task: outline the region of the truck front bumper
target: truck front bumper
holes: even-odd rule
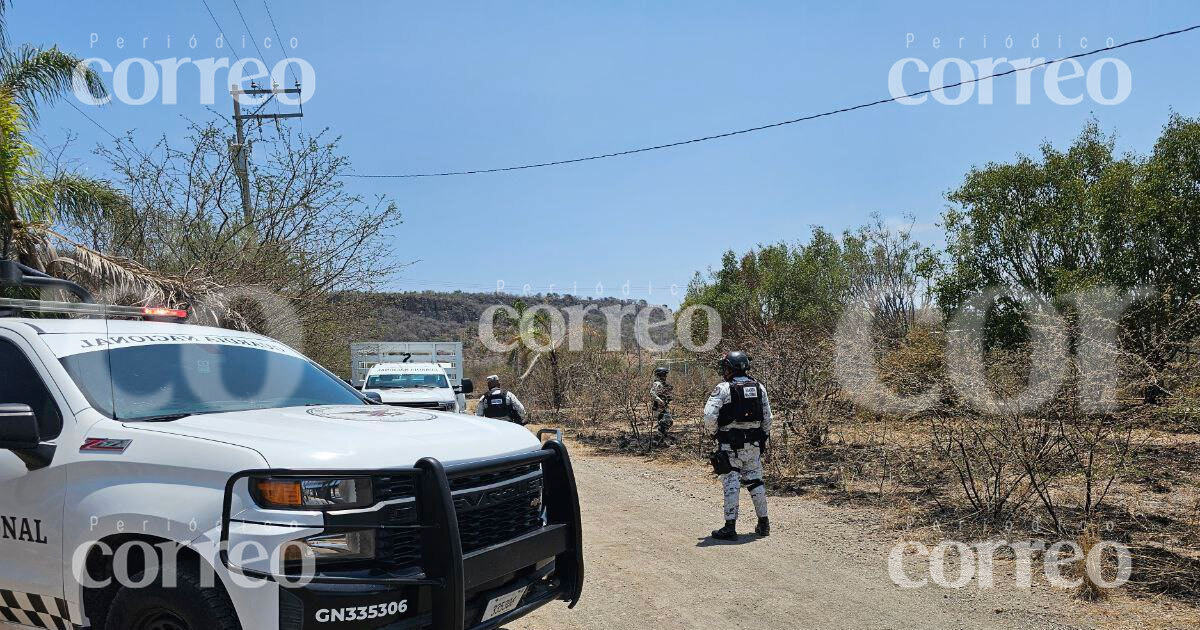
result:
[[[233,565],[228,554],[230,524],[239,522],[231,513],[235,483],[256,476],[313,478],[345,476],[346,471],[266,470],[245,471],[232,477],[226,487],[219,557],[226,570],[253,578],[278,582],[280,629],[393,630],[430,627],[440,630],[495,629],[552,601],[563,600],[572,608],[579,602],[585,578],[578,493],[569,455],[561,442],[549,441],[540,450],[497,459],[447,466],[431,458],[421,459],[414,468],[376,471],[389,476],[412,475],[416,490],[416,523],[403,525],[341,521],[327,515],[325,531],[330,533],[365,528],[417,531],[420,538],[420,570],[397,575],[382,571],[362,571],[351,574],[318,574],[305,581],[304,586],[291,586],[297,580]],[[542,501],[545,517],[542,526],[512,539],[464,553],[452,480],[483,476],[533,464],[542,469]],[[497,612],[496,600],[506,600]]]

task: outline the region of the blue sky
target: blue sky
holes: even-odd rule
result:
[[[616,151],[737,129],[888,97],[888,71],[902,59],[1055,57],[1105,45],[1200,23],[1200,4],[1192,2],[818,3],[784,2],[596,2],[488,3],[329,2],[268,0],[282,36],[299,44],[288,53],[311,62],[317,78],[302,124],[338,134],[358,173],[403,173],[497,167]],[[945,196],[971,166],[1035,151],[1042,140],[1064,145],[1093,116],[1117,135],[1120,149],[1147,152],[1170,112],[1200,115],[1200,31],[1112,53],[1130,67],[1132,91],[1121,104],[1055,105],[1042,88],[1042,70],[1033,75],[1031,104],[1018,105],[1012,77],[994,83],[994,103],[891,105],[696,145],[583,164],[466,177],[349,181],[357,193],[390,195],[404,211],[404,224],[386,228],[397,254],[394,264],[420,261],[396,275],[389,289],[490,290],[502,279],[508,290],[557,290],[620,295],[627,282],[633,297],[673,305],[694,272],[716,264],[725,249],[745,250],[758,243],[807,239],[811,224],[838,231],[867,222],[874,211],[892,219],[915,214],[920,237],[934,242]],[[14,41],[59,45],[82,56],[108,59],[229,56],[214,45],[218,32],[200,0],[118,2],[17,0],[7,22]],[[131,130],[143,141],[182,134],[188,118],[204,117],[196,79],[180,75],[180,104],[111,105],[88,112],[114,133]],[[73,110],[61,104],[44,116],[40,131],[50,143],[76,133],[76,152],[95,174],[105,170],[86,150],[107,137]],[[231,0],[207,0],[239,55],[257,57]],[[237,0],[255,38],[274,37],[262,0]],[[904,84],[909,91],[928,88],[929,78],[910,68]],[[1083,93],[1084,78],[1062,84],[1067,96]],[[1111,97],[1116,81],[1110,66],[1100,86]],[[230,101],[219,93],[213,110],[227,115]],[[271,64],[279,58],[279,44],[264,53]]]

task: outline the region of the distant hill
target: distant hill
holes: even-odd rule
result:
[[[645,300],[626,300],[608,297],[593,299],[558,294],[523,296],[495,293],[444,292],[423,291],[419,292],[344,293],[338,298],[359,302],[363,316],[355,341],[463,341],[470,351],[482,352],[478,338],[478,326],[482,314],[488,307],[501,304],[512,306],[519,300],[530,306],[546,303],[560,309],[581,305],[593,305],[599,307],[632,305],[639,308],[646,305]],[[633,318],[627,317],[622,328],[623,347],[634,349]],[[585,319],[587,325],[602,330],[606,327],[605,315],[597,311],[589,311]]]

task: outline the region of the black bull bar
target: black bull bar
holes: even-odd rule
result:
[[[584,581],[582,530],[578,494],[573,468],[566,448],[560,441],[547,441],[540,450],[493,459],[445,466],[435,458],[420,459],[414,467],[368,471],[371,475],[412,476],[416,483],[418,525],[367,525],[367,529],[420,529],[422,577],[348,577],[317,574],[306,580],[310,584],[367,585],[385,587],[427,586],[432,588],[432,627],[441,630],[463,630],[466,626],[466,591],[550,557],[555,557],[555,574],[560,585],[557,596],[574,608],[581,598]],[[543,500],[547,523],[539,529],[500,544],[464,554],[460,537],[457,514],[449,480],[454,477],[485,474],[540,463],[543,473]],[[235,566],[230,562],[228,550],[234,487],[238,481],[252,477],[293,478],[337,478],[361,474],[365,471],[266,469],[242,471],[229,478],[224,493],[219,557],[225,569],[255,579],[279,581],[274,574]],[[331,524],[327,514],[324,530],[330,533],[365,529],[361,522],[347,525]],[[288,522],[273,525],[290,526]],[[515,613],[529,612],[523,608]]]

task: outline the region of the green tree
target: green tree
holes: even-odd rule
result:
[[[1200,120],[1172,115],[1149,156],[1115,155],[1114,140],[1091,121],[1065,151],[1044,143],[1037,159],[1024,155],[1009,163],[992,163],[969,171],[962,185],[948,196],[954,205],[943,214],[947,232],[946,273],[937,287],[939,303],[948,313],[957,310],[971,296],[990,286],[1011,287],[1031,298],[1053,302],[1069,313],[1071,293],[1105,286],[1132,292],[1142,298],[1122,320],[1129,345],[1143,348],[1141,356],[1150,370],[1161,370],[1200,333],[1192,313],[1200,295],[1200,161]],[[988,331],[993,341],[1020,342],[1025,332],[1018,320],[1023,307],[1009,300],[998,305]]]
[[[1122,224],[1143,209],[1141,164],[1133,156],[1114,157],[1114,140],[1104,135],[1093,121],[1064,152],[1047,143],[1042,145],[1040,161],[1024,155],[1009,164],[993,163],[969,171],[962,186],[947,196],[954,205],[944,213],[950,269],[939,285],[939,303],[952,312],[972,295],[989,286],[1017,286],[1040,296],[1054,297],[1124,278],[1127,285],[1137,283],[1136,274],[1127,274],[1125,250],[1129,229]]]
[[[851,284],[849,267],[845,258],[843,243],[821,228],[815,228],[809,242],[793,245],[782,243],[761,246],[740,256],[730,250],[723,255],[721,268],[711,271],[707,280],[698,273],[689,286],[684,306],[705,305],[712,307],[721,317],[724,335],[734,340],[764,337],[774,327],[783,323],[803,324],[815,328],[832,330]]]
[[[853,300],[867,300],[882,328],[894,330],[893,335],[903,335],[913,318],[936,266],[934,252],[913,238],[911,227],[891,227],[877,214],[871,224],[844,233],[840,239],[816,226],[808,242],[794,245],[783,243],[761,246],[740,256],[731,251],[723,255],[721,268],[711,272],[707,280],[698,274],[691,284],[684,305],[707,304],[720,314],[725,335],[735,341],[768,338],[776,327],[783,326],[813,334],[832,334],[845,307]]]
[[[56,102],[70,92],[81,59],[55,47],[43,48],[27,45],[15,49],[9,48],[4,20],[9,4],[8,0],[0,0],[0,257],[13,257],[42,268],[53,258],[52,243],[60,240],[53,227],[63,216],[121,203],[121,196],[107,182],[47,167],[28,135],[38,122],[40,109]],[[105,96],[105,89],[98,74],[90,69],[78,75],[93,97]],[[87,257],[94,252],[74,248],[73,255]]]

